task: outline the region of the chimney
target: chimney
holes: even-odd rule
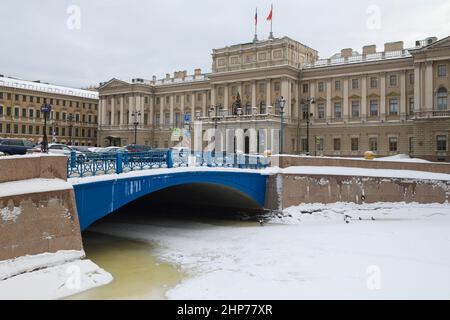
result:
[[[168,72],[166,75],[166,80],[170,80],[171,78],[170,74]]]
[[[385,43],[384,48],[384,50],[385,52],[400,51],[404,49],[404,45],[403,41],[399,41],[395,42]]]
[[[363,47],[363,55],[371,54],[375,54],[376,52],[376,45],[367,45]]]
[[[200,76],[202,74],[202,70],[199,68],[197,69],[195,69],[195,76]]]
[[[353,53],[353,49],[351,48],[345,48],[347,49],[342,49],[341,52],[341,57],[345,58],[346,57],[351,57]]]
[[[157,78],[154,74],[152,77],[152,81],[155,82],[156,82]]]

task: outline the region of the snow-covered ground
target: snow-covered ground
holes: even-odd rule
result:
[[[145,218],[104,223],[95,227],[94,231],[135,239],[159,243],[159,254],[161,259],[179,265],[192,276],[166,293],[169,299],[310,299],[314,298],[335,299],[450,299],[450,205],[431,204],[427,205],[396,203],[385,203],[361,205],[339,203],[330,205],[316,204],[293,207],[285,210],[285,217],[273,219],[264,226],[240,225],[220,226],[199,222],[149,220]]]
[[[107,272],[99,267],[90,260],[83,260],[84,252],[80,251],[60,251],[55,253],[47,253],[31,256],[26,256],[4,261],[0,261],[0,300],[21,299],[56,299],[65,297],[112,282],[112,276]]]

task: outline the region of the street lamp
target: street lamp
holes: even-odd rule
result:
[[[74,117],[72,113],[70,113],[67,118],[67,120],[69,124],[69,146],[72,146],[73,143],[72,138],[73,125]]]
[[[218,121],[224,116],[220,115],[219,116],[219,111],[221,111],[223,110],[223,106],[220,104],[216,105],[210,107],[212,108],[209,109],[211,113],[214,113],[214,115],[212,118],[212,119],[214,122],[214,137],[213,135],[214,141],[214,154],[215,152],[216,145],[215,145],[217,133]]]
[[[310,106],[311,104],[315,104],[315,102],[314,98],[310,98],[308,99],[301,104],[303,104],[308,107],[307,108],[306,118],[307,126],[307,131],[306,150],[306,154],[309,155],[310,155],[309,142],[310,120],[312,116],[313,118],[313,113],[310,113]]]
[[[41,107],[41,112],[43,113],[44,117],[44,134],[42,143],[41,148],[42,152],[48,152],[48,148],[47,129],[47,117],[48,115],[51,111],[52,107],[50,104],[44,103]]]
[[[136,146],[137,142],[137,128],[139,124],[138,117],[142,116],[141,115],[141,112],[138,112],[136,111],[132,113],[132,115],[134,118],[134,123],[133,121],[134,129],[134,143]]]
[[[280,154],[283,154],[284,136],[284,109],[286,102],[286,101],[282,95],[277,101],[280,111],[281,120],[280,127]]]

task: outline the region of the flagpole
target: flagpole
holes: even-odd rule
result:
[[[273,34],[273,4],[271,4],[271,16],[270,23],[271,21],[270,26],[270,32],[269,39],[274,39]]]
[[[257,9],[256,7],[255,16],[255,33],[254,40],[252,41],[256,42],[258,41],[257,32],[257,24],[258,20],[257,13]]]

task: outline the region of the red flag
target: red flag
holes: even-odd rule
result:
[[[258,21],[258,17],[257,10],[256,8],[255,15],[255,25],[257,25]]]
[[[268,21],[271,21],[272,20],[273,10],[273,6],[272,6],[269,14],[267,18]]]

